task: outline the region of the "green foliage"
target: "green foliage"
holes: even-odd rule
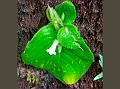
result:
[[[63,18],[64,20],[64,13],[62,16],[62,19],[58,16],[57,12],[52,8],[50,8],[49,5],[46,11],[46,15],[49,21],[54,25],[55,29],[57,29],[58,31],[59,27],[59,26],[63,26],[63,24],[62,20]]]
[[[73,84],[77,82],[86,72],[87,71],[94,60],[94,56],[82,37],[80,37],[80,35],[78,31],[76,26],[72,24],[74,22],[76,15],[75,7],[74,6],[71,2],[67,1],[66,1],[61,4],[56,6],[55,10],[52,8],[48,6],[48,8],[46,11],[47,17],[50,22],[50,23],[44,26],[38,30],[38,31],[33,37],[27,44],[25,49],[23,53],[22,51],[21,57],[24,63],[28,65],[31,65],[38,68],[46,70],[49,72],[58,79],[65,84]],[[67,10],[65,9],[68,8]]]
[[[80,36],[77,30],[77,27],[71,24],[70,25],[66,25],[60,29],[59,30],[57,36],[57,38],[61,44],[62,45],[67,48],[73,49],[80,48],[80,44],[77,42],[80,38]]]
[[[100,58],[99,63],[100,65],[103,69],[103,57],[100,53],[99,56]],[[103,72],[100,73],[96,76],[95,76],[94,80],[97,80],[103,77]]]
[[[69,1],[64,1],[63,3],[56,6],[55,9],[59,16],[62,17],[63,12],[65,16],[65,20],[64,18],[63,22],[65,25],[67,24],[70,24],[74,22],[76,17],[76,13],[75,6]]]

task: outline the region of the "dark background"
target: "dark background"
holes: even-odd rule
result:
[[[20,55],[21,53],[24,49],[26,44],[32,37],[36,32],[38,29],[39,28],[48,23],[48,21],[46,17],[45,11],[47,7],[47,3],[48,4],[53,7],[60,3],[64,1],[65,0],[18,0],[17,5],[18,12],[17,19],[18,17],[17,30],[17,39],[18,43],[17,48],[17,78],[18,88],[21,89],[32,89],[30,88],[39,89],[103,89],[103,81],[104,80],[100,79],[96,81],[93,81],[94,77],[102,71],[102,70],[98,62],[99,57],[97,56],[101,53],[103,53],[103,42],[102,38],[103,28],[103,4],[102,0],[71,0],[75,6],[77,11],[77,17],[75,23],[78,27],[79,31],[81,35],[85,40],[94,54],[95,56],[95,62],[93,63],[88,71],[76,84],[72,85],[65,85],[56,79],[50,74],[47,71],[39,70],[30,66],[24,65],[20,58]],[[36,86],[34,83],[29,83],[26,78],[28,76],[24,73],[28,73],[28,72],[32,73],[35,77],[39,78],[39,82]]]

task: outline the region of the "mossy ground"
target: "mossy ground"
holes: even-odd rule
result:
[[[50,6],[54,6],[65,0],[18,0],[17,9],[18,7],[18,13],[17,18],[18,16],[17,35],[18,44],[17,47],[18,51],[17,56],[17,75],[18,85],[18,89],[102,89],[103,87],[103,80],[101,79],[97,81],[93,81],[94,77],[99,73],[102,71],[102,70],[98,62],[98,55],[101,51],[103,54],[103,43],[102,39],[103,27],[103,1],[101,0],[71,0],[75,6],[77,11],[77,17],[75,23],[78,27],[80,33],[83,38],[84,38],[91,49],[95,56],[95,61],[92,65],[88,71],[76,84],[72,85],[65,85],[56,79],[46,71],[41,70],[34,68],[30,66],[24,65],[22,61],[20,59],[20,55],[23,50],[24,50],[25,46],[25,45],[32,37],[36,32],[38,29],[39,28],[48,23],[48,21],[45,14],[45,11],[48,3]],[[35,83],[31,83],[27,81],[27,75],[25,75],[29,72],[37,78],[39,78],[39,82],[37,84]]]

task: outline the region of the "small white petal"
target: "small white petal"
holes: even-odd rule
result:
[[[56,52],[55,51],[58,44],[59,43],[58,40],[55,39],[53,43],[50,48],[46,50],[50,55],[54,55],[52,54],[56,55]]]

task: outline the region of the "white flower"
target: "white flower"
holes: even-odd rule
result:
[[[55,39],[53,43],[50,48],[46,50],[50,55],[54,55],[52,54],[56,55],[56,52],[55,51],[57,46],[59,42],[59,41]]]

